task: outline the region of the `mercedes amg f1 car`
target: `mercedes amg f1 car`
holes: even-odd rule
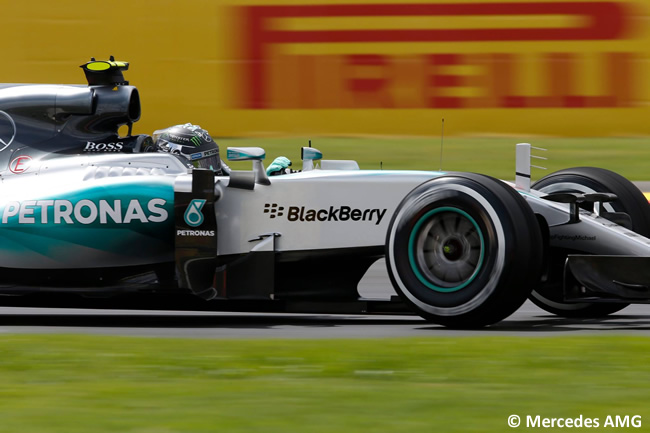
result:
[[[426,171],[360,170],[354,161],[323,160],[321,152],[311,147],[302,148],[302,171],[268,178],[263,166],[265,151],[259,148],[227,148],[230,160],[251,160],[252,170],[219,175],[211,170],[195,168],[190,160],[172,154],[155,152],[149,135],[132,135],[132,126],[140,117],[139,91],[123,79],[128,63],[111,60],[82,64],[89,85],[0,85],[0,259],[1,273],[0,300],[5,305],[74,305],[131,308],[181,308],[238,311],[377,313],[414,312],[429,320],[451,327],[478,327],[496,323],[517,310],[528,297],[547,311],[566,316],[604,316],[630,303],[649,301],[650,208],[642,193],[624,177],[601,168],[573,168],[555,172],[530,186],[530,144],[518,144],[516,184],[479,174]],[[385,256],[388,274],[397,295],[385,300],[363,299],[356,288],[368,267]],[[126,125],[129,133],[121,137],[118,130]]]

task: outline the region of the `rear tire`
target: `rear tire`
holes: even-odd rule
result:
[[[650,206],[646,198],[634,184],[619,174],[606,169],[591,167],[576,167],[562,170],[551,174],[543,178],[534,184],[531,188],[547,193],[572,192],[585,193],[604,192],[617,194],[618,200],[604,204],[607,211],[626,212],[632,219],[632,230],[646,237],[650,237]],[[564,317],[602,317],[621,310],[630,304],[622,303],[568,303],[563,300],[563,274],[566,257],[569,252],[551,249],[547,281],[531,293],[530,300],[545,311]],[[593,204],[585,204],[583,208],[593,212]]]
[[[523,198],[512,188],[499,180],[483,175],[467,173],[440,177],[420,185],[405,197],[393,216],[388,230],[386,246],[386,260],[389,276],[396,291],[416,312],[426,319],[446,326],[460,328],[474,328],[493,324],[507,317],[520,307],[540,279],[543,257],[541,232],[534,214]]]

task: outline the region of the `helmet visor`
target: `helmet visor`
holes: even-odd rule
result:
[[[186,155],[189,159],[192,164],[197,168],[205,168],[213,170],[220,170],[221,166],[218,149],[211,149],[202,152],[198,152]]]
[[[159,151],[162,151],[178,155],[184,154],[183,153],[184,146],[162,139],[156,140],[156,143]]]

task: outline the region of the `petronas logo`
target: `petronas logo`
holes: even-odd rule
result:
[[[205,204],[206,200],[202,199],[193,199],[189,204],[184,214],[184,219],[186,224],[191,227],[197,227],[201,225],[204,221],[204,217],[202,213],[202,209]]]

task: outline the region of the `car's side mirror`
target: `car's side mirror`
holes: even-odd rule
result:
[[[265,158],[265,149],[258,147],[227,147],[227,159],[230,161],[239,161],[252,160],[253,171],[256,183],[264,185],[271,185],[262,162]]]
[[[314,148],[310,147],[301,147],[301,157],[303,164],[302,171],[311,171],[314,167],[314,162],[323,158],[322,152]]]

